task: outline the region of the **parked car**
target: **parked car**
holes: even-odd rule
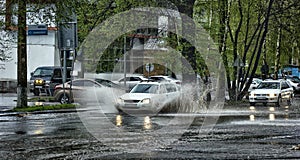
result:
[[[124,86],[122,86],[111,81],[106,79],[97,78],[94,80],[104,86],[109,87],[121,89],[124,89],[125,90]]]
[[[127,90],[131,90],[134,86],[142,81],[148,80],[149,79],[145,77],[141,75],[142,76],[129,76],[125,78],[122,78],[117,81],[112,81],[117,84],[118,84],[127,88]],[[124,85],[125,81],[126,79],[126,86]]]
[[[126,93],[118,98],[115,104],[116,109],[120,111],[121,112],[129,113],[144,114],[154,114],[158,113],[161,109],[168,105],[176,104],[179,100],[180,94],[180,88],[175,83],[165,82],[153,82],[149,81],[147,82],[142,82],[138,84],[128,93]]]
[[[86,92],[86,95],[90,94],[90,91],[95,89],[96,88],[100,88],[103,86],[97,82],[93,80],[87,79],[77,79],[75,80],[74,80],[67,82],[64,84],[57,85],[55,88],[54,95],[54,99],[58,102],[63,103],[61,104],[67,103],[71,103],[75,101],[75,99],[80,102],[86,102],[93,101],[97,101],[97,99],[93,98],[88,98],[88,96],[83,97],[84,93]]]
[[[299,77],[293,76],[286,76],[285,78],[288,83],[293,87],[294,91],[294,93],[300,93],[300,81]]]
[[[156,81],[166,81],[178,84],[181,84],[181,81],[171,77],[169,76],[158,75],[154,76],[151,76],[148,78]]]
[[[257,88],[257,86],[263,81],[261,79],[257,78],[253,78],[251,83],[248,89],[248,91],[246,95],[245,96],[246,99],[249,99],[250,92],[255,88]],[[249,78],[247,78],[247,81],[249,81]],[[244,86],[245,88],[246,86],[246,82]]]
[[[255,88],[257,88],[257,87],[262,81],[262,80],[258,78],[254,78],[253,77],[252,82],[248,90],[249,92]]]
[[[268,81],[263,81],[255,88],[250,92],[249,99],[250,105],[254,106],[257,103],[262,103],[266,105],[268,103],[275,103],[278,107],[281,103],[281,102],[285,101],[289,104],[292,102],[293,98],[293,88],[284,80],[266,80]]]
[[[42,67],[37,67],[32,73],[31,71],[30,86],[30,92],[34,92],[32,93],[37,96],[40,95],[41,92],[43,92],[49,95],[53,95],[54,89],[56,85],[64,83],[63,82],[62,76],[63,70],[63,68],[58,66],[40,66]],[[70,81],[71,79],[71,68],[68,67],[67,70],[67,77],[66,81]]]

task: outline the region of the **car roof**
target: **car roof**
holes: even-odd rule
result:
[[[35,69],[61,69],[64,67],[58,66],[40,66]],[[69,69],[72,67],[67,67]]]
[[[161,83],[154,81],[143,81],[139,83],[137,84],[161,84]]]
[[[160,75],[156,75],[152,76],[149,77],[168,77],[170,76]]]
[[[72,82],[77,81],[89,81],[94,82],[98,84],[100,84],[100,83],[92,79],[84,78],[77,78],[79,79],[74,79],[67,82],[71,82],[72,80]]]
[[[266,80],[262,81],[262,83],[269,82],[274,82],[278,83],[286,80],[281,79],[277,80],[275,80],[269,79],[271,80]]]
[[[145,80],[147,81],[143,81],[137,84],[174,84],[174,85],[176,84],[171,82],[165,81],[154,81],[148,80],[150,81]]]
[[[126,78],[131,77],[138,77],[147,78],[145,76],[141,75],[134,75],[130,76],[126,76]],[[123,78],[125,77],[121,77],[121,79]]]
[[[135,77],[137,77],[144,80],[145,80],[149,79],[142,75],[134,75],[132,76],[126,76],[126,78]],[[123,79],[125,78],[123,77],[121,78],[119,78],[118,81],[122,80]]]

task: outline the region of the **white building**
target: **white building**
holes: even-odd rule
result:
[[[57,32],[55,28],[49,27],[48,28],[48,34],[46,35],[28,35],[27,38],[27,78],[29,81],[30,77],[30,72],[34,71],[35,68],[39,66],[47,66],[60,65],[59,62],[59,52],[57,46]],[[12,44],[12,46],[10,46],[10,57],[8,61],[0,61],[0,79],[9,79],[16,80],[17,78],[17,49],[16,44]]]
[[[57,39],[57,27],[52,23],[43,26],[42,12],[41,9],[39,13],[27,13],[27,25],[28,23],[27,32],[27,78],[29,82],[30,77],[30,73],[40,66],[54,66],[60,65],[60,60]],[[11,3],[11,0],[0,0],[1,3],[0,8],[3,14],[0,15],[0,22],[9,22],[9,26],[11,30],[4,30],[5,27],[1,26],[0,31],[0,54],[0,58],[3,58],[3,55],[7,55],[9,57],[4,61],[0,61],[0,92],[4,90],[13,82],[15,83],[17,79],[17,28],[13,27],[17,22],[17,17],[13,15],[11,10],[17,7],[16,4]],[[49,5],[53,5],[50,2]],[[8,8],[7,4],[10,4]],[[27,7],[31,7],[30,5]]]

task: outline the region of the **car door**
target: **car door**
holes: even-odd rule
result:
[[[158,90],[158,94],[155,96],[155,100],[159,107],[160,108],[162,108],[165,103],[166,103],[167,99],[167,92],[166,88],[164,84],[160,84]]]
[[[288,100],[292,97],[293,89],[287,82],[283,81],[282,83],[281,81],[281,98],[287,100]]]
[[[85,80],[74,80],[72,84],[72,88],[74,96],[74,100],[75,99],[80,102],[97,102],[97,97],[95,96],[99,93],[96,93],[97,89],[101,88],[100,84],[97,83],[93,81],[84,79]]]
[[[167,94],[168,99],[172,100],[173,101],[180,96],[179,95],[178,88],[174,85],[176,84],[171,83],[169,84],[165,84],[167,92],[166,94]]]

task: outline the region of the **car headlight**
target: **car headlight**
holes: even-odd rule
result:
[[[44,85],[44,83],[45,83],[43,79],[36,79],[34,82],[35,85]]]
[[[141,101],[141,103],[148,104],[152,101],[148,98],[144,99]]]
[[[117,103],[123,103],[125,101],[123,99],[119,98],[117,99]]]
[[[270,93],[270,97],[277,97],[277,94],[272,93],[271,95]]]

